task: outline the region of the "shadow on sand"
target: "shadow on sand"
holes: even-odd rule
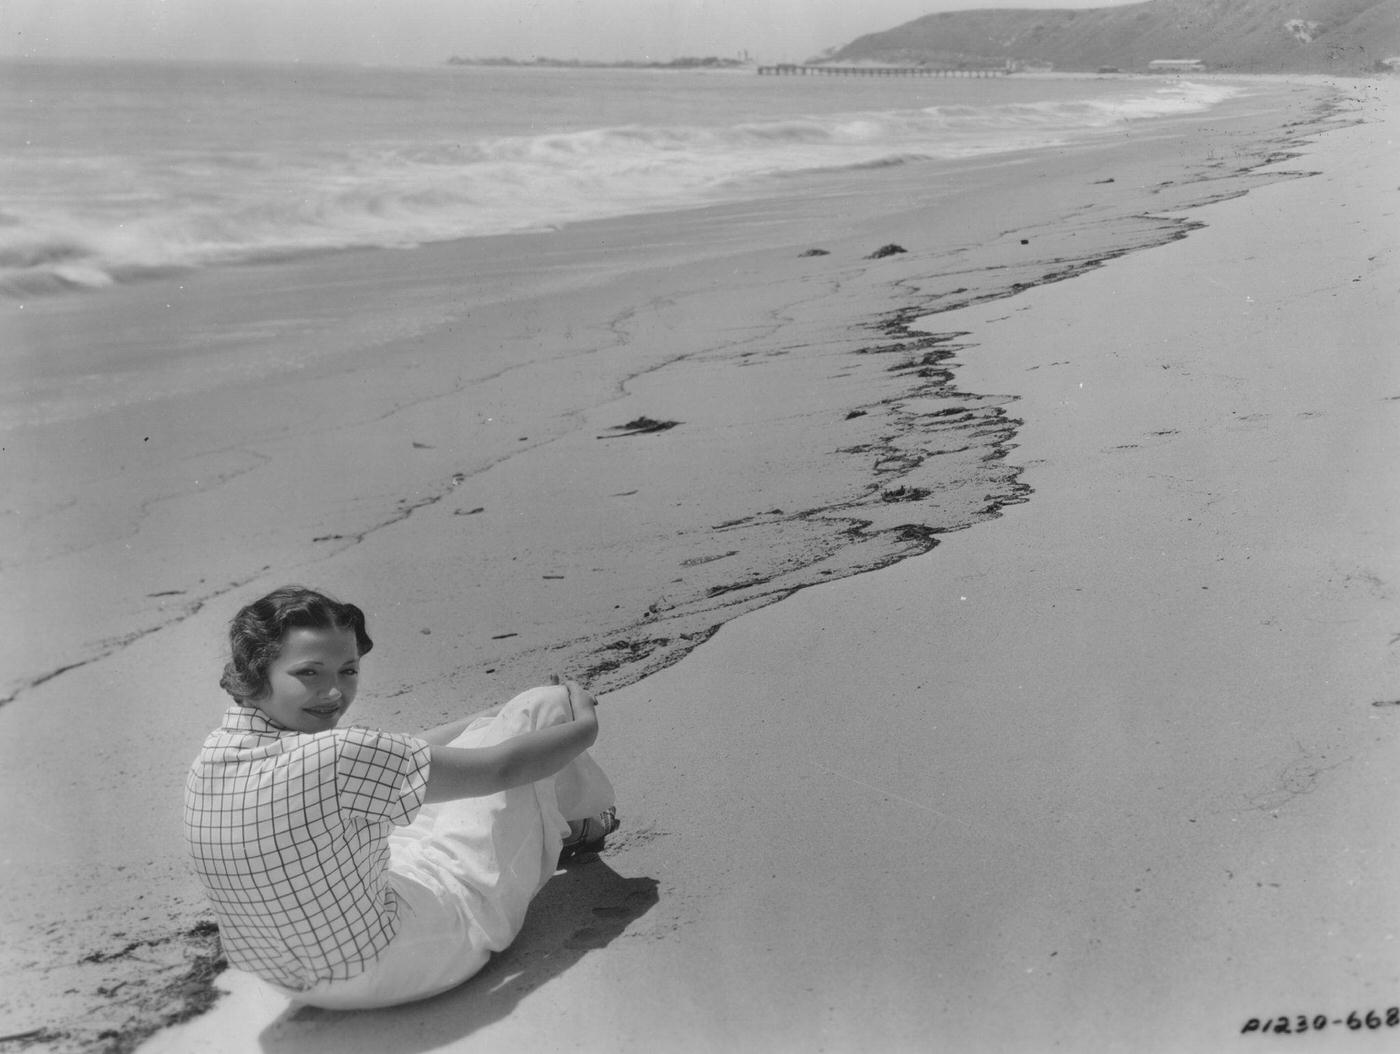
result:
[[[329,1011],[312,1008],[289,1009],[264,1029],[258,1039],[265,1054],[341,1054],[348,1050],[370,1050],[406,1054],[438,1048],[508,1016],[523,998],[569,968],[590,951],[604,947],[658,902],[657,881],[650,877],[623,878],[598,857],[574,862],[549,882],[533,902],[523,930],[511,947],[494,957],[483,970],[456,989],[428,1000],[381,1010]]]

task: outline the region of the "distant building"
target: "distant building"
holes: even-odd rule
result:
[[[1150,61],[1148,65],[1149,72],[1200,72],[1206,69],[1204,61],[1196,59],[1160,59]]]

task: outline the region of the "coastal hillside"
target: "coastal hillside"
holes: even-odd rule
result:
[[[883,32],[863,36],[822,60],[829,63],[854,63],[966,65],[1011,62],[1075,71],[1109,68],[1139,71],[1158,59],[1200,59],[1208,68],[1238,72],[1314,72],[1353,73],[1384,69],[1385,60],[1400,55],[1400,0],[1152,0],[1128,6],[1079,10],[977,10],[931,14]]]

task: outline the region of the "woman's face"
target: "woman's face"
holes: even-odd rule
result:
[[[357,688],[359,656],[355,634],[351,629],[318,629],[301,627],[289,630],[283,639],[281,652],[268,668],[269,689],[263,696],[248,701],[277,725],[299,732],[312,733],[334,728],[354,700]]]

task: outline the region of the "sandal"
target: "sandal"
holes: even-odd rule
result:
[[[570,832],[561,849],[559,859],[561,863],[585,854],[600,852],[604,846],[606,836],[617,830],[620,824],[614,807],[610,807],[597,816],[579,821],[569,821]]]

